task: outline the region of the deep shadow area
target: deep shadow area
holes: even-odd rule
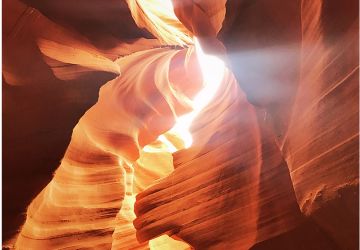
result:
[[[269,249],[286,250],[336,250],[340,250],[340,249],[333,240],[316,225],[311,219],[307,219],[298,227],[293,230],[287,232],[271,239],[256,244],[249,250],[265,250]]]

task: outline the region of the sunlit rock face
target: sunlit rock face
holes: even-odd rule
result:
[[[108,249],[113,243],[116,247],[117,232],[113,230],[119,226],[120,236],[126,235],[126,230],[133,228],[131,214],[132,208],[126,208],[127,204],[132,197],[131,166],[139,157],[139,148],[144,146],[155,140],[158,136],[170,129],[175,121],[175,117],[190,111],[192,107],[183,99],[192,97],[202,85],[201,78],[193,49],[185,50],[154,49],[149,51],[139,52],[121,59],[117,62],[126,76],[119,77],[106,84],[101,88],[98,102],[82,117],[73,131],[72,139],[63,159],[52,180],[46,188],[39,194],[28,208],[26,221],[17,240],[17,248],[22,249],[32,248],[37,249],[72,247],[73,248],[92,247]],[[165,170],[160,164],[157,169],[147,168],[144,179],[148,180],[157,176],[162,177],[172,165],[164,161]],[[191,77],[191,85],[183,84],[167,72],[172,72],[178,67],[182,68],[184,74],[181,80]],[[132,244],[138,245],[134,230],[129,235],[130,241],[120,237],[119,241],[127,243],[115,248],[127,249]],[[140,70],[133,66],[140,60],[147,66]],[[137,190],[142,190],[142,184],[140,176]],[[141,156],[138,165],[143,164]],[[114,232],[115,243],[111,241]],[[119,218],[115,219],[119,211]],[[166,72],[164,75],[157,72]],[[168,155],[167,159],[171,161]]]
[[[106,73],[114,78],[101,87],[98,100],[80,119],[72,132],[71,141],[50,183],[36,196],[27,209],[27,218],[17,237],[15,247],[21,249],[224,249],[357,249],[358,229],[358,21],[356,1],[341,3],[334,1],[231,1],[128,1],[127,5],[136,24],[152,33],[157,40],[142,39],[129,43],[119,40],[112,49],[100,47],[74,31],[58,36],[40,32],[35,34],[39,55],[43,56],[42,64],[52,76],[65,82],[83,75]],[[22,85],[28,82],[12,73],[9,84]],[[60,28],[39,14],[44,23],[54,31]],[[177,46],[149,49],[160,44]]]

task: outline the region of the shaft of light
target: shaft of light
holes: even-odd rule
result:
[[[210,55],[205,54],[197,38],[194,39],[197,56],[202,74],[204,87],[195,97],[192,103],[193,111],[176,119],[176,123],[172,129],[168,132],[178,135],[184,142],[186,149],[192,145],[192,137],[190,131],[189,131],[192,123],[196,117],[210,102],[214,97],[217,92],[222,81],[224,75],[225,67],[224,62],[216,56]],[[172,148],[169,148],[171,152],[177,151]],[[164,136],[159,140],[164,142]]]

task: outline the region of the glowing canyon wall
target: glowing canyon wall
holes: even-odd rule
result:
[[[5,198],[9,204],[5,206],[5,239],[10,239],[3,247],[22,249],[307,249],[358,249],[358,4],[355,0],[342,3],[334,0],[254,1],[165,1],[80,1],[76,7],[73,3],[4,1],[4,7],[17,15],[4,17],[3,79],[4,157]],[[19,216],[26,211],[26,219]]]

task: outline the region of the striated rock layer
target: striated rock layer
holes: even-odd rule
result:
[[[171,1],[137,1],[127,0],[127,4],[137,25],[150,31],[159,41],[140,40],[131,45],[121,43],[113,49],[100,49],[93,46],[84,38],[73,33],[62,36],[33,31],[39,24],[30,21],[30,33],[34,32],[39,49],[46,57],[46,61],[57,78],[68,80],[89,72],[104,71],[120,76],[105,84],[101,89],[98,102],[86,112],[74,129],[70,144],[52,180],[28,207],[27,218],[17,239],[16,247],[20,249],[94,248],[99,249],[318,249],[357,249],[358,226],[358,18],[356,1],[341,3],[330,0],[318,1],[302,0],[285,2],[277,1]],[[224,45],[216,39],[225,15],[225,3],[228,17],[221,36],[228,51],[232,72],[227,68],[215,97],[194,119],[190,127],[191,144],[183,131],[174,129],[181,117],[196,110],[194,98],[206,86],[200,58],[191,45],[188,49],[160,48],[140,52],[115,60],[119,56],[159,44],[189,45],[193,43],[195,35],[205,52],[219,55],[225,60]],[[27,78],[11,70],[15,64],[7,57],[4,77],[12,85],[24,85]],[[52,31],[60,29],[37,13],[41,25]],[[22,25],[17,24],[8,37],[7,44],[16,39]],[[282,39],[268,31],[271,25],[276,27]],[[26,28],[24,18],[30,13],[27,9],[19,19]],[[154,8],[161,3],[164,9]],[[337,13],[343,16],[337,21]]]
[[[77,30],[68,21],[66,26],[62,26],[50,13],[54,13],[39,7],[39,11],[16,0],[7,0],[3,2],[4,11],[3,22],[3,132],[3,141],[4,145],[3,154],[3,199],[10,202],[3,202],[3,237],[4,241],[15,235],[25,218],[25,212],[32,199],[48,184],[65,151],[70,139],[72,130],[80,118],[97,100],[99,88],[104,84],[118,75],[100,69],[104,61],[120,68],[113,61],[117,58],[141,50],[154,48],[160,44],[156,39],[145,39],[135,35],[126,35],[120,39],[105,32],[100,41],[96,42],[93,37],[87,37],[85,32],[81,29]],[[64,9],[59,8],[61,17],[67,19],[69,11],[76,9],[84,4],[64,2]],[[98,68],[89,68],[84,65],[75,64],[76,55],[84,55],[85,51],[85,62],[95,64]],[[132,21],[129,9],[124,9],[129,13],[127,21],[125,13],[121,18],[126,23]],[[95,25],[90,27],[95,34],[103,31],[101,27]],[[46,1],[41,4],[54,7],[54,3],[59,1]],[[67,61],[58,61],[55,56],[61,53],[65,53],[59,60],[67,59]],[[130,33],[135,33],[139,30],[134,23]],[[46,56],[40,51],[45,47]],[[70,7],[66,4],[76,5],[75,9]],[[94,60],[98,55],[101,60]]]
[[[201,76],[198,81],[194,81],[199,74],[196,57],[192,49],[184,50],[155,49],[137,53],[117,61],[125,74],[121,77],[113,80],[104,85],[101,89],[98,102],[86,112],[74,129],[72,139],[63,159],[52,180],[46,188],[37,196],[28,208],[26,221],[16,242],[16,247],[20,249],[76,248],[92,247],[108,249],[112,245],[117,246],[116,241],[117,237],[127,235],[128,229],[130,239],[118,238],[124,244],[115,249],[129,249],[130,244],[135,244],[134,248],[140,248],[135,237],[135,230],[131,233],[132,222],[131,209],[132,190],[127,190],[128,185],[132,189],[131,178],[131,164],[139,158],[139,148],[155,140],[158,136],[171,128],[176,117],[191,110],[191,106],[185,100],[187,95],[189,99],[202,86]],[[182,77],[194,76],[189,86],[168,74],[179,67],[186,74]],[[156,175],[159,170],[149,170],[146,174],[152,176]],[[145,65],[140,69],[133,66],[140,61]],[[115,227],[118,227],[114,234],[115,242],[111,241]],[[168,162],[164,167],[169,167]],[[119,211],[118,219],[115,218]]]
[[[300,208],[305,215],[312,216],[318,225],[327,232],[341,249],[358,249],[358,224],[359,138],[359,63],[358,50],[359,40],[358,36],[359,26],[358,14],[354,9],[358,8],[358,1],[350,1],[345,4],[341,4],[335,1],[309,1],[305,0],[301,2],[302,12],[302,46],[300,76],[300,80],[286,135],[281,146],[285,158],[288,163],[295,191]],[[343,17],[335,21],[335,16]]]
[[[262,113],[255,110],[247,101],[243,93],[238,87],[231,75],[224,83],[213,101],[194,122],[191,131],[194,138],[194,144],[188,149],[180,151],[174,154],[174,164],[175,170],[167,177],[138,195],[135,206],[137,217],[134,224],[138,231],[137,236],[140,241],[148,240],[163,233],[174,234],[188,242],[197,249],[246,249],[256,243],[277,235],[296,226],[300,221],[300,215],[287,166],[278,149],[271,131],[265,128]]]

